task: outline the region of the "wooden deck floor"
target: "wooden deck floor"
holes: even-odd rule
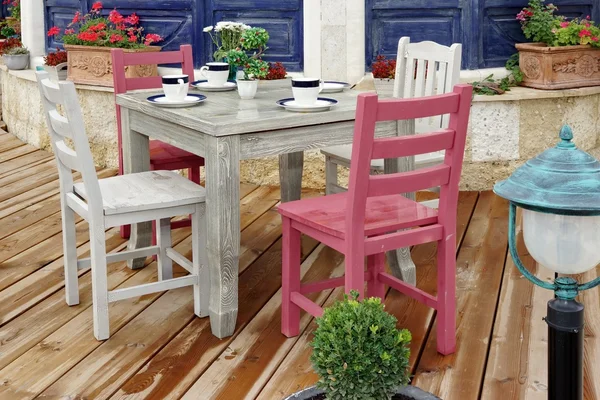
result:
[[[302,335],[288,340],[279,332],[281,244],[280,219],[274,208],[279,200],[279,188],[242,185],[242,236],[240,266],[239,316],[234,336],[220,341],[211,334],[208,318],[194,318],[191,289],[185,288],[110,304],[111,339],[98,343],[92,335],[90,271],[80,271],[81,304],[70,308],[64,302],[61,236],[57,173],[52,156],[25,145],[9,135],[0,134],[0,399],[191,399],[277,399],[316,382],[310,368],[308,344],[316,324],[305,314],[302,320]],[[542,320],[550,293],[536,288],[520,276],[507,254],[507,203],[490,193],[463,192],[458,210],[458,351],[452,356],[442,357],[435,351],[435,312],[393,291],[385,299],[387,310],[398,317],[400,326],[411,330],[413,337],[411,362],[414,384],[447,400],[492,399],[546,399],[546,326]],[[586,305],[585,399],[600,400],[600,295],[598,289],[580,296]],[[341,255],[305,237],[303,244],[303,273],[306,280],[322,279],[340,273],[343,267]],[[413,258],[418,267],[418,287],[433,293],[436,287],[435,244],[414,247]],[[109,287],[114,288],[154,281],[157,275],[154,263],[141,270],[130,271],[123,262],[109,266]],[[190,229],[174,230],[173,242],[182,253],[190,253]],[[107,232],[107,248],[118,252],[127,245],[114,228]],[[78,253],[83,256],[89,249],[85,222],[78,221]],[[341,297],[340,289],[313,295],[313,300],[326,306]],[[553,275],[523,254],[528,264],[540,276],[550,279]],[[598,275],[598,269],[581,278],[588,280]],[[115,171],[101,170],[99,176],[112,176]]]

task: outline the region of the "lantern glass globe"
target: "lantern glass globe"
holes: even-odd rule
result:
[[[525,244],[532,257],[540,264],[558,273],[565,274],[577,274],[585,272],[597,266],[600,262],[600,216],[570,216],[544,213],[523,209],[523,232]]]

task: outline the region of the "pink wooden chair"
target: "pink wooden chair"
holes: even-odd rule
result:
[[[322,315],[322,309],[304,295],[310,293],[344,285],[347,293],[355,289],[363,296],[365,281],[367,285],[367,296],[385,297],[387,285],[437,310],[437,349],[442,355],[455,352],[456,309],[455,286],[456,213],[459,186],[472,92],[470,85],[457,85],[452,93],[421,98],[379,100],[376,94],[361,94],[358,98],[349,187],[348,192],[285,203],[278,207],[283,219],[282,333],[289,337],[299,335],[300,308],[315,316]],[[438,278],[437,297],[407,284],[384,271],[385,252],[428,242],[438,242]],[[300,270],[301,232],[310,236],[345,254],[345,276],[314,283],[301,283]],[[390,138],[374,139],[376,121],[406,120],[450,114],[449,128],[430,133]],[[408,172],[382,175],[370,175],[371,160],[411,156],[445,150],[444,163]],[[436,187],[441,186],[439,209],[430,208],[404,197],[400,194]],[[367,270],[363,263],[367,257]]]
[[[127,78],[125,72],[127,67],[139,65],[168,64],[181,64],[183,73],[189,75],[191,84],[194,80],[193,56],[191,45],[181,45],[180,51],[173,51],[138,53],[131,53],[125,52],[121,49],[111,49],[113,67],[114,87],[115,95],[125,93],[130,90],[151,89],[157,89],[162,87],[162,77]],[[194,154],[160,141],[152,140],[150,144],[150,164],[152,170],[165,170],[188,169],[189,179],[198,184],[200,183],[200,167],[204,165],[204,159]],[[118,129],[119,173],[123,174],[122,134],[121,125],[121,111],[120,106],[116,104],[116,112]],[[190,226],[190,219],[175,221],[171,224],[172,229]],[[122,226],[121,232],[122,237],[129,237],[129,226]]]

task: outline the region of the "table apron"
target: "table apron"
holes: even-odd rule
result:
[[[304,127],[288,128],[259,132],[240,134],[240,159],[251,159],[324,148],[330,146],[352,143],[354,126],[354,121],[347,121],[308,126]],[[137,111],[130,110],[130,129],[153,139],[159,140],[201,156],[206,156],[206,140],[210,135]],[[395,121],[377,123],[376,132],[376,137],[392,137],[398,135]]]

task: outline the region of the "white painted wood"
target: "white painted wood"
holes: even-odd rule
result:
[[[84,127],[82,114],[73,82],[61,82],[57,85],[49,81],[47,72],[36,72],[43,103],[52,146],[59,170],[65,265],[66,300],[69,305],[78,304],[77,269],[91,266],[94,334],[97,340],[106,340],[110,337],[108,302],[176,288],[193,285],[195,299],[209,295],[207,269],[200,267],[205,246],[199,239],[194,246],[194,267],[191,275],[180,278],[172,279],[172,262],[165,249],[171,248],[170,218],[177,215],[193,213],[204,215],[204,203],[206,196],[204,188],[170,171],[155,171],[98,180]],[[121,261],[136,257],[143,257],[158,253],[159,282],[108,292],[107,263]],[[110,222],[120,225],[154,219],[159,220],[158,246],[135,247],[143,241],[136,241],[129,251],[106,255],[105,229]],[[128,170],[145,168],[148,163],[147,138],[142,136],[129,135],[127,154],[131,156],[126,164]],[[89,259],[76,260],[75,211],[85,218],[89,224],[91,254]],[[192,222],[193,235],[196,239],[205,234],[205,227],[201,217],[196,217]],[[72,170],[81,171],[83,183],[73,184]],[[74,149],[70,148],[64,141],[66,136],[72,138]],[[64,109],[66,117],[59,114],[57,108],[58,103]],[[137,236],[146,241],[150,236],[143,232]],[[204,281],[201,289],[199,279],[202,271]],[[133,157],[138,150],[142,151],[138,160]],[[126,128],[130,121],[126,118]]]
[[[206,209],[205,204],[198,204],[195,211],[192,215],[192,262],[193,274],[199,278],[193,288],[194,298],[194,311],[197,316],[202,317],[209,315],[210,299],[211,288],[209,286],[210,278],[207,253],[207,230]],[[237,286],[231,290],[237,293]],[[234,272],[237,277],[237,270]],[[237,268],[237,263],[233,265]],[[235,329],[235,320],[233,324]],[[236,203],[238,198],[236,197]]]
[[[159,248],[159,252],[157,256],[158,278],[161,281],[171,279],[173,278],[172,260],[167,254],[167,249],[171,248],[172,244],[171,239],[171,220],[168,218],[164,218],[156,221],[156,240]]]
[[[279,156],[279,170],[281,194],[281,201],[284,202],[298,200],[301,198],[301,185],[303,169],[303,164],[304,156],[303,152],[297,152],[293,153],[287,153]]]
[[[193,270],[193,263],[192,263],[186,258],[182,255],[174,250],[173,248],[166,248],[166,254],[168,258],[175,262],[190,273],[194,273]]]
[[[334,194],[337,187],[339,187],[338,182],[338,165],[330,159],[333,158],[325,153],[325,164],[326,186],[326,195]]]
[[[146,257],[151,255],[158,254],[160,249],[158,246],[153,246],[149,247],[135,250],[122,251],[117,253],[109,254],[106,256],[108,264],[115,263],[127,260],[132,258],[139,257]],[[77,261],[77,269],[83,269],[91,267],[91,258],[84,258]]]
[[[162,291],[170,290],[188,286],[195,286],[198,280],[197,275],[189,275],[186,276],[162,281],[139,285],[133,287],[114,290],[109,292],[108,296],[109,302],[112,302],[134,297],[137,297]]]
[[[321,78],[321,54],[322,50],[321,41],[321,0],[304,0],[303,5],[303,19],[304,33],[303,37],[304,73],[307,77]]]

